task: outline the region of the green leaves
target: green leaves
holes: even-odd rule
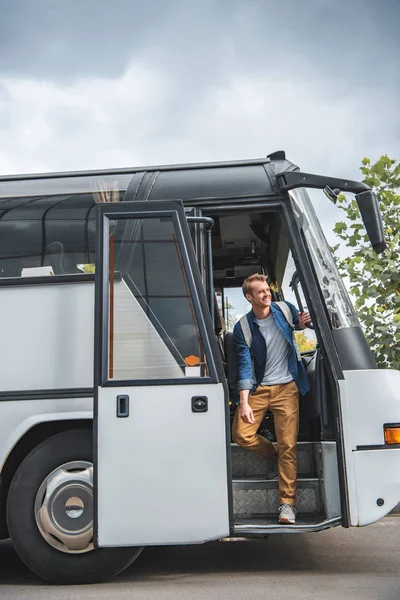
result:
[[[339,234],[346,230],[347,228],[347,227],[346,223],[342,222],[339,222],[335,224],[334,232]]]
[[[378,257],[371,247],[365,232],[356,201],[341,194],[338,200],[339,208],[344,211],[345,220],[336,223],[334,230],[341,242],[332,248],[341,275],[350,279],[350,292],[355,301],[355,307],[371,347],[380,366],[400,369],[400,193],[400,163],[385,155],[373,164],[369,158],[363,158],[361,170],[365,183],[373,188],[378,198],[383,220],[388,249]],[[336,253],[340,245],[351,249],[350,255],[344,259],[338,258]]]

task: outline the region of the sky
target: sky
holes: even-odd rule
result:
[[[365,155],[375,160],[385,153],[400,159],[400,0],[231,0],[33,0],[0,0],[0,174],[59,171],[254,158],[282,149],[304,171],[359,180],[359,165]],[[342,216],[323,196],[316,210],[329,239],[335,221]]]

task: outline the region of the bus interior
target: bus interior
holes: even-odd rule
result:
[[[307,310],[312,314],[303,289],[290,246],[288,231],[282,211],[263,207],[251,211],[231,209],[222,213],[211,211],[205,213],[215,221],[212,230],[212,256],[214,289],[218,300],[215,315],[215,333],[220,344],[228,384],[231,424],[239,401],[236,385],[237,373],[232,330],[236,321],[252,307],[243,297],[241,287],[244,279],[254,273],[262,273],[268,277],[273,301],[288,300],[300,310]],[[298,440],[298,523],[307,525],[319,523],[340,517],[340,499],[336,458],[333,400],[329,375],[318,342],[318,334],[314,328],[295,333],[302,348],[302,358],[312,388],[305,397],[300,396],[300,418]],[[232,472],[236,521],[239,528],[245,529],[249,527],[249,522],[262,523],[268,528],[273,526],[275,514],[272,502],[277,502],[276,491],[277,483],[265,481],[265,465],[262,458],[232,443]],[[269,411],[258,433],[275,442],[273,414]]]

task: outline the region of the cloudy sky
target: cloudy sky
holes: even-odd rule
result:
[[[305,171],[359,179],[359,164],[364,155],[376,160],[383,152],[400,159],[400,0],[167,0],[0,0],[0,170],[1,174],[250,158],[263,156],[278,149],[285,149],[288,157]],[[336,209],[327,205],[319,211],[325,229],[329,229]]]

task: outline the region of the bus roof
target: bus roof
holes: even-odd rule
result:
[[[133,174],[137,172],[172,171],[180,171],[216,168],[239,167],[268,164],[274,162],[284,162],[291,165],[286,159],[284,151],[278,151],[261,158],[226,161],[218,161],[214,162],[171,164],[147,166],[130,167],[107,169],[102,169],[71,171],[20,174],[0,175],[0,181],[11,181],[41,179],[50,179],[75,177],[98,176],[110,175]]]
[[[275,176],[286,171],[299,170],[294,164],[286,160],[285,152],[277,152],[265,158],[250,160],[145,167],[71,172],[4,176],[0,176],[0,208],[5,209],[5,204],[15,198],[42,198],[46,196],[83,194],[87,193],[91,194],[106,190],[118,190],[124,194],[119,200],[150,200],[223,198],[278,195],[279,191]]]

